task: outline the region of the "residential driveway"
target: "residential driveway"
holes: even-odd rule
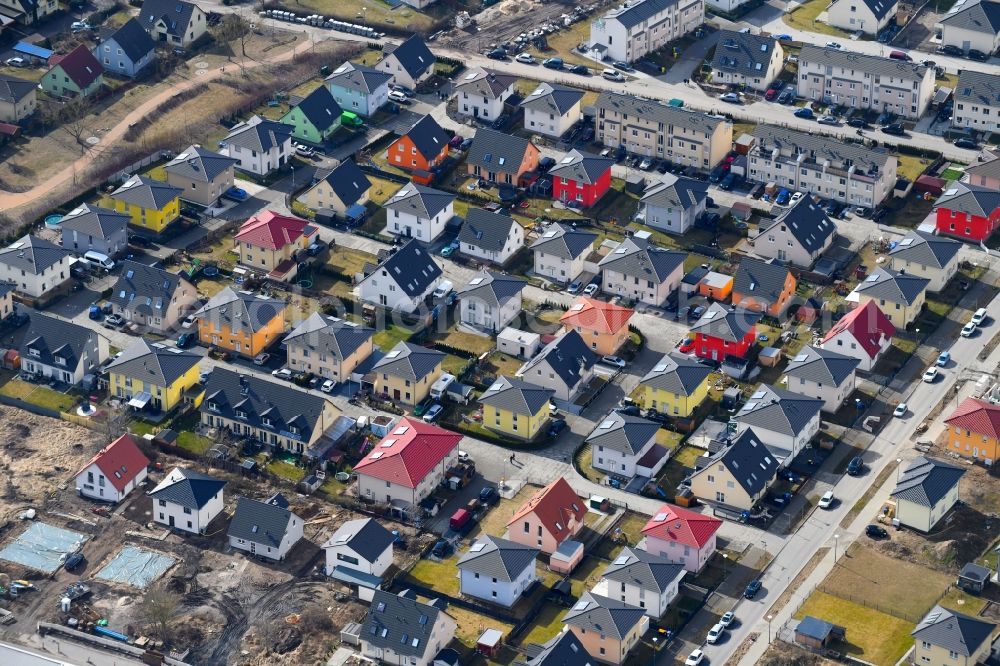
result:
[[[708,53],[718,42],[719,34],[718,30],[712,32],[690,46],[681,54],[681,58],[662,76],[656,78],[667,83],[674,84],[682,83],[686,80],[691,79],[693,74],[698,70]]]

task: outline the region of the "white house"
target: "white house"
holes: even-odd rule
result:
[[[412,89],[416,88],[418,84],[429,78],[433,73],[436,59],[424,42],[417,34],[413,34],[399,45],[386,44],[383,50],[385,54],[376,65],[376,69],[391,75],[393,83]]]
[[[359,293],[362,301],[377,304],[389,309],[410,312],[417,310],[438,285],[442,274],[440,267],[415,239],[411,240],[391,254],[362,279],[359,286]]]
[[[685,570],[696,574],[701,571],[716,551],[717,543],[716,535],[722,524],[721,519],[665,503],[642,529],[643,541],[639,546],[652,555],[666,558],[670,562],[681,564]]]
[[[618,295],[636,301],[656,306],[661,306],[679,286],[684,275],[684,262],[688,253],[656,247],[645,239],[633,236],[624,240],[612,251],[605,256],[598,265],[603,275],[603,288],[605,293]]]
[[[372,115],[388,101],[389,83],[392,77],[389,73],[346,61],[325,79],[325,83],[341,109],[367,117]]]
[[[994,53],[1000,48],[1000,3],[996,0],[971,0],[955,3],[935,27],[940,29],[941,37],[941,46],[954,46],[965,52],[976,50],[987,55]]]
[[[403,590],[397,595],[376,589],[360,631],[361,655],[374,662],[402,666],[432,666],[436,655],[453,640],[457,624],[455,620],[438,606],[418,601],[411,590]]]
[[[858,358],[818,347],[806,346],[791,360],[786,368],[785,383],[788,389],[797,393],[823,400],[822,412],[835,413],[855,389],[855,371],[860,362]]]
[[[515,604],[526,590],[538,579],[536,568],[536,558],[540,550],[487,534],[480,537],[458,561],[461,594],[474,597],[509,608]]]
[[[680,583],[686,573],[683,564],[673,563],[664,557],[642,550],[625,547],[612,563],[607,566],[593,591],[597,595],[615,599],[644,609],[646,614],[652,618],[660,618],[678,595]]]
[[[411,182],[401,187],[383,206],[386,210],[387,232],[393,235],[407,238],[411,237],[426,243],[430,243],[443,233],[448,222],[454,218],[454,205],[455,195]]]
[[[150,462],[139,448],[130,434],[126,433],[101,450],[76,473],[76,488],[78,495],[86,498],[117,503],[123,500],[132,490],[145,481]]]
[[[459,251],[463,254],[502,266],[519,250],[524,246],[524,229],[518,222],[509,216],[476,208],[470,208],[458,236]]]
[[[94,330],[62,319],[32,311],[28,328],[21,342],[20,351],[22,372],[47,378],[71,385],[79,385],[86,375],[96,375],[99,366],[111,357],[108,339]]]
[[[652,478],[668,459],[669,455],[666,449],[656,443],[656,436],[660,427],[658,423],[635,416],[624,415],[616,411],[610,411],[588,436],[585,441],[591,445],[592,464],[593,468],[620,479],[630,479],[636,475]]]
[[[524,126],[528,131],[558,139],[582,118],[581,104],[584,92],[574,88],[542,82],[520,103],[524,113]]]
[[[18,292],[33,298],[42,298],[70,279],[71,252],[37,236],[26,235],[0,251],[0,280],[16,283]]]
[[[591,51],[599,51],[606,60],[632,62],[695,30],[704,22],[704,0],[639,0],[638,2],[621,4],[595,19],[591,24],[590,39]]]
[[[648,186],[641,197],[636,219],[653,228],[677,235],[682,235],[692,228],[699,217],[706,212],[708,187],[706,182],[668,173]]]
[[[876,35],[897,16],[898,4],[897,0],[834,0],[827,9],[826,24],[850,32],[860,32],[871,35]]]
[[[514,94],[517,77],[476,67],[467,71],[454,85],[456,108],[458,115],[485,120],[495,120],[504,113],[506,100]]]
[[[771,453],[779,462],[780,467],[786,467],[818,432],[823,401],[786,390],[762,385],[732,418],[735,423],[737,437],[752,428]]]
[[[952,126],[980,132],[995,132],[1000,130],[1000,74],[964,69],[959,72],[959,78],[954,91],[954,111],[952,119]]]
[[[895,518],[903,525],[926,533],[932,530],[935,526],[959,500],[959,483],[965,472],[964,468],[959,467],[923,456],[919,456],[908,463],[891,494],[896,503],[896,511]]]
[[[573,281],[583,272],[585,261],[592,251],[594,242],[597,238],[596,234],[577,230],[560,224],[553,224],[546,228],[538,239],[530,245],[533,256],[533,268],[536,275],[562,283],[567,284]]]
[[[784,53],[780,44],[772,37],[731,30],[721,30],[712,63],[713,81],[720,84],[731,84],[743,86],[761,92],[765,91],[781,72],[784,61]]]
[[[149,494],[153,502],[153,517],[155,522],[179,530],[202,535],[216,516],[222,512],[224,505],[223,492],[226,482],[186,468],[174,468]]]
[[[286,164],[292,155],[292,126],[265,119],[255,115],[247,121],[239,123],[231,128],[229,133],[221,143],[221,153],[237,161],[235,167],[260,176],[265,176]]]
[[[512,321],[517,318],[522,310],[521,292],[527,284],[524,279],[503,274],[484,271],[476,275],[467,286],[457,293],[460,304],[460,322],[494,334],[502,330]]]
[[[888,253],[889,268],[896,272],[900,271],[930,280],[926,290],[940,293],[957,272],[959,261],[957,255],[962,245],[960,241],[917,230],[909,233],[897,243],[895,247]]]
[[[325,552],[325,571],[329,575],[338,567],[344,567],[375,576],[382,576],[393,563],[393,543],[395,539],[392,533],[372,518],[364,518],[349,521],[343,524],[322,546]]]
[[[865,304],[850,311],[833,326],[824,337],[820,346],[859,359],[859,368],[869,372],[889,347],[896,328],[873,300],[869,300]]]
[[[795,205],[771,221],[760,224],[757,235],[750,237],[749,242],[755,255],[765,259],[772,259],[793,264],[806,269],[811,268],[820,255],[831,246],[836,235],[836,226],[823,209],[807,194]]]
[[[243,497],[238,498],[236,510],[229,527],[228,534],[230,547],[261,557],[277,561],[283,560],[288,553],[303,536],[304,522],[301,517],[289,510],[287,500],[279,493],[265,500],[261,501]]]

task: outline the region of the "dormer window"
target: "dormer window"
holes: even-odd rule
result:
[[[236,410],[235,413],[236,417],[240,419],[245,419],[247,418],[247,414],[245,411],[241,410]]]
[[[216,412],[220,411],[217,403],[213,401],[208,401],[207,406],[210,411]]]
[[[267,427],[271,427],[272,425],[271,420],[267,417],[263,417],[262,422],[263,426]]]
[[[298,435],[299,431],[298,427],[294,426],[288,426],[288,431],[293,434]]]
[[[39,358],[41,354],[39,350],[35,348],[29,348],[29,355],[33,357]]]
[[[65,358],[60,356],[54,356],[53,358],[56,364],[61,366],[65,366],[68,364],[67,363]]]

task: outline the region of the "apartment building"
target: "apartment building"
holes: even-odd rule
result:
[[[732,123],[720,116],[715,117],[624,94],[602,92],[595,104],[597,123],[596,140],[607,147],[616,148],[623,146],[631,153],[662,159],[708,171],[723,159],[732,146]]]
[[[905,118],[917,119],[923,115],[934,94],[935,82],[935,69],[918,63],[862,54],[844,50],[805,45],[800,53],[798,71],[798,95],[808,99],[846,105],[851,108],[893,112]]]
[[[840,140],[772,126],[761,125],[753,132],[756,142],[749,155],[749,179],[758,182],[773,182],[779,186],[858,206],[875,207],[891,194],[897,180],[897,160],[894,156],[867,148],[861,145]]]
[[[961,70],[954,94],[954,108],[952,122],[953,127],[966,128],[979,132],[1000,132],[1000,75],[968,70]]]
[[[704,22],[704,0],[640,0],[636,2],[625,2],[596,19],[591,25],[591,48],[601,51],[607,60],[632,62],[664,46],[669,42],[693,31]]]

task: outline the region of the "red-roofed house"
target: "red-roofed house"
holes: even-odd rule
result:
[[[79,496],[117,503],[124,499],[134,488],[146,479],[149,460],[141,451],[130,434],[126,433],[96,454],[76,475],[76,489]]]
[[[416,419],[403,418],[397,426],[369,451],[353,469],[358,478],[359,496],[381,503],[401,502],[405,505],[415,506],[428,497],[444,478],[447,471],[457,462],[458,444],[463,436]]]
[[[570,486],[564,478],[560,477],[537,492],[518,510],[508,522],[505,538],[525,546],[536,547],[549,554],[553,553],[561,543],[577,535],[584,525],[584,517],[587,512],[585,503]]]
[[[685,570],[695,573],[699,573],[716,550],[716,534],[722,523],[720,519],[668,504],[664,504],[642,530],[645,540],[645,550],[651,554],[664,556],[674,563],[684,564]]]
[[[103,68],[100,63],[84,45],[80,45],[68,54],[64,56],[51,56],[50,61],[51,69],[43,75],[40,82],[42,89],[50,95],[57,97],[87,97],[100,89],[103,84]]]
[[[890,346],[892,337],[897,329],[872,299],[863,305],[849,312],[832,327],[824,338],[820,347],[860,359],[859,369],[870,371],[884,352]]]
[[[945,421],[948,426],[948,450],[969,459],[980,460],[991,466],[996,460],[1000,451],[1000,406],[971,397],[964,400]]]
[[[580,297],[574,303],[560,319],[564,332],[576,330],[592,350],[599,355],[614,355],[629,337],[628,322],[634,313],[632,309],[615,304],[586,297]]]
[[[269,278],[285,281],[291,281],[296,277],[298,262],[295,255],[301,250],[305,250],[312,242],[318,231],[316,227],[301,219],[278,214],[270,210],[266,210],[250,218],[241,226],[235,237],[236,244],[240,259],[240,264],[257,272],[267,272]]]

